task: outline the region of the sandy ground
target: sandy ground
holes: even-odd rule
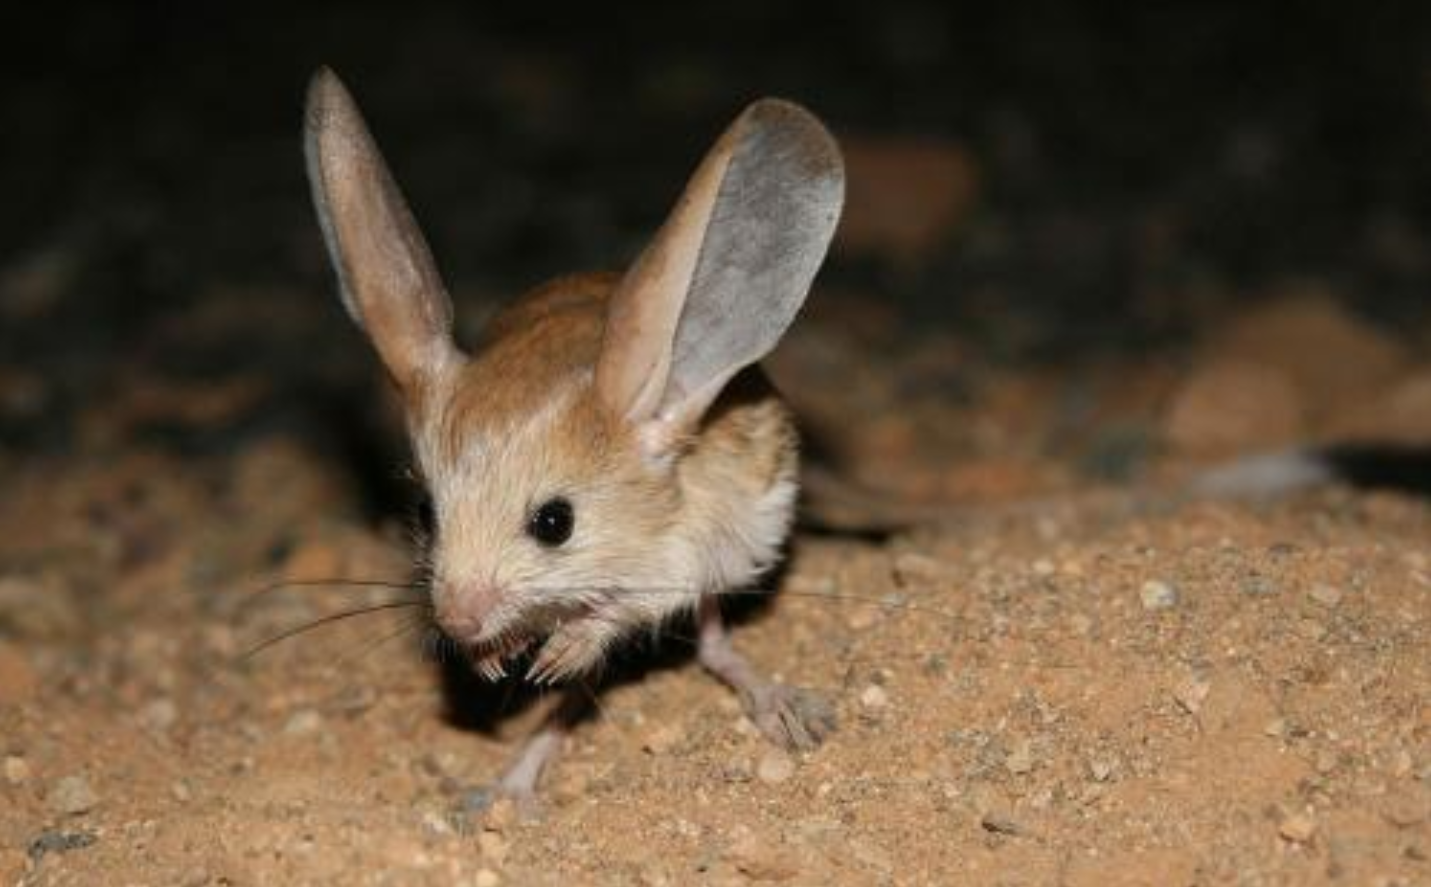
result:
[[[0,885],[998,884],[1003,885],[1431,885],[1431,498],[1404,491],[1331,486],[1275,501],[1126,504],[1129,493],[1162,490],[1219,459],[1309,441],[1383,441],[1431,452],[1431,232],[1425,16],[1305,10],[1077,4],[1029,12],[997,4],[719,3],[619,15],[589,3],[558,18],[517,5],[459,4],[445,10],[310,10],[290,4],[51,5],[64,23],[17,25],[16,75],[0,78],[10,162],[0,223]],[[335,64],[358,93],[451,283],[465,336],[503,295],[560,271],[616,265],[640,248],[709,139],[753,95],[796,96],[831,121],[848,157],[851,190],[842,230],[808,308],[769,366],[834,470],[902,506],[946,513],[890,536],[799,531],[772,596],[732,600],[737,645],[765,669],[829,697],[840,727],[818,751],[792,756],[772,749],[692,660],[686,627],[629,651],[546,783],[540,817],[527,821],[483,793],[539,718],[544,699],[472,681],[408,606],[352,616],[248,652],[318,620],[408,597],[404,588],[300,584],[331,578],[408,582],[413,490],[373,357],[336,303],[303,179],[298,130],[304,79],[319,62]]]
[[[926,884],[1426,884],[1431,876],[1431,505],[1412,495],[1333,488],[1266,504],[1207,502],[1131,511],[1106,506],[1110,483],[1156,485],[1218,455],[1303,438],[1357,435],[1413,441],[1431,419],[1425,330],[1399,338],[1363,325],[1317,297],[1298,297],[1212,324],[1178,356],[1046,369],[970,365],[952,340],[893,346],[831,297],[775,360],[777,375],[816,426],[837,426],[843,470],[900,496],[969,503],[958,519],[876,539],[801,532],[769,605],[742,608],[737,644],[776,675],[829,695],[841,726],[820,750],[791,757],[765,744],[728,693],[696,668],[680,632],[634,653],[547,781],[541,817],[529,822],[504,805],[479,815],[481,790],[539,716],[539,706],[504,687],[483,691],[440,662],[412,610],[383,612],[310,631],[245,658],[252,645],[327,614],[395,599],[392,589],[293,587],[258,595],[273,582],[340,577],[405,580],[412,559],[402,521],[374,512],[348,470],[297,433],[262,428],[220,453],[147,446],[134,428],[157,420],[199,427],[262,402],[262,391],[152,378],[123,398],[84,406],[78,422],[93,455],[13,454],[0,469],[0,884]],[[1346,359],[1332,373],[1315,357],[1330,347]],[[951,374],[961,375],[963,396],[947,397]],[[1037,496],[1038,508],[1004,508]]]

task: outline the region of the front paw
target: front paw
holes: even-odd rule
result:
[[[767,738],[778,746],[791,750],[808,751],[817,747],[838,727],[834,707],[824,695],[812,691],[777,683],[767,683],[747,695],[744,701],[747,714]]]
[[[526,676],[528,681],[539,684],[551,684],[570,679],[593,670],[605,657],[606,651],[619,635],[619,631],[608,620],[586,617],[567,622],[555,630],[538,652]]]

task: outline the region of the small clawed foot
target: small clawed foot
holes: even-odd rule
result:
[[[779,746],[790,750],[809,751],[819,746],[838,726],[834,708],[824,695],[812,691],[777,683],[767,683],[744,695],[746,713],[768,739]]]

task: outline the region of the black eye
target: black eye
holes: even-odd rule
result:
[[[554,498],[540,505],[533,513],[528,523],[527,533],[544,546],[555,547],[565,543],[571,536],[574,526],[574,511],[570,502],[564,498]]]

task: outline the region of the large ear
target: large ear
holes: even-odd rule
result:
[[[596,391],[606,406],[633,424],[656,422],[655,439],[662,439],[697,420],[722,388],[741,369],[763,358],[777,344],[802,304],[834,232],[844,196],[843,164],[835,141],[815,117],[796,104],[767,98],[749,106],[723,135],[695,173],[674,212],[613,293],[596,374]]]
[[[413,393],[426,380],[442,372],[460,356],[451,340],[452,306],[427,245],[348,91],[329,69],[323,68],[312,78],[307,97],[305,139],[307,169],[318,217],[347,311],[368,335],[390,373],[407,395]]]

